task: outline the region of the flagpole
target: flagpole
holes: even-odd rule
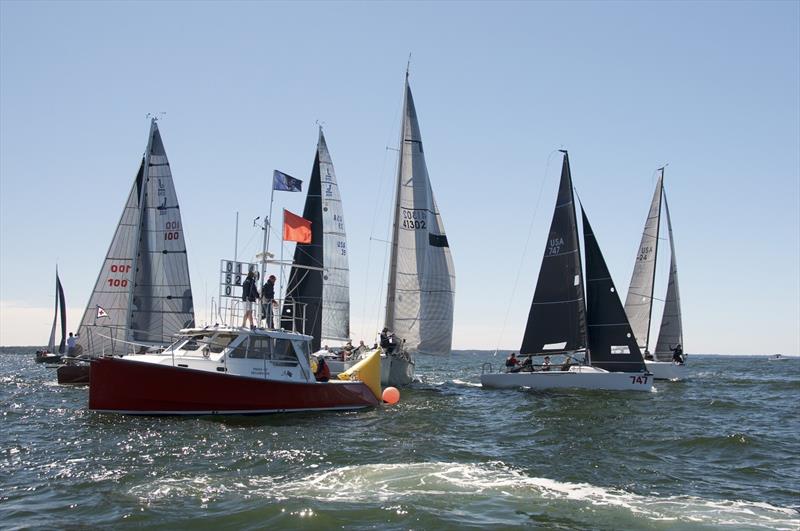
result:
[[[281,241],[280,264],[281,262],[280,277],[279,290],[278,295],[280,299],[283,295],[283,250],[285,241],[284,238],[283,229],[281,232]],[[283,221],[282,226],[285,226],[285,214],[286,210],[284,208],[283,215]],[[281,315],[283,314],[282,307],[281,308]]]
[[[273,207],[275,186],[274,188],[274,176],[270,188],[271,188],[269,212],[267,217],[264,221],[264,225],[263,230],[264,230],[261,261],[261,272],[260,281],[262,285],[266,282],[266,264],[269,241],[269,235],[271,227],[271,219]],[[259,311],[259,319],[263,319],[265,318],[263,310],[263,306],[260,304],[258,305]]]

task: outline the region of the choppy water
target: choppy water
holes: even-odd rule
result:
[[[765,358],[691,356],[691,381],[658,383],[655,393],[498,391],[479,388],[480,364],[501,361],[486,353],[457,353],[448,358],[423,358],[418,361],[419,383],[403,391],[400,405],[362,412],[305,414],[247,417],[161,418],[93,414],[86,410],[88,390],[56,386],[54,370],[34,364],[32,352],[0,355],[0,528],[122,526],[225,528],[302,528],[397,529],[535,527],[554,529],[757,529],[800,529],[800,359],[768,363]]]

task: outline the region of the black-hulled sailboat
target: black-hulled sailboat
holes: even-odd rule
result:
[[[61,361],[62,357],[65,353],[66,337],[66,306],[63,288],[56,269],[55,307],[54,310],[54,317],[52,325],[47,348],[36,352],[34,360],[38,363],[57,363]],[[60,315],[60,321],[61,339],[57,349],[55,344],[57,323]]]
[[[664,168],[659,168],[659,176],[643,231],[625,303],[625,310],[639,344],[644,353],[646,366],[656,379],[678,380],[686,378],[688,371],[685,361],[673,361],[676,349],[682,354],[683,348],[682,320],[678,282],[676,255],[670,214],[663,183],[664,177]],[[651,355],[649,349],[651,342],[651,327],[656,268],[659,244],[659,238],[662,203],[666,215],[671,253],[667,291],[655,352]],[[681,360],[685,360],[685,356],[680,356]]]
[[[193,302],[184,234],[179,205],[169,164],[156,119],[152,119],[145,152],[79,327],[74,357],[58,369],[58,383],[88,385],[90,378],[89,364],[83,360],[159,349],[172,341],[172,336],[180,330],[194,325]]]
[[[646,367],[587,216],[582,207],[586,272],[585,297],[574,196],[567,152],[562,150],[564,154],[559,189],[548,238],[520,352],[522,357],[544,357],[543,364],[525,363],[522,369],[504,373],[483,372],[481,382],[484,387],[505,388],[526,387],[538,389],[571,388],[650,391],[654,382]],[[551,364],[550,356],[558,356],[563,363]],[[584,357],[575,365],[580,353]]]

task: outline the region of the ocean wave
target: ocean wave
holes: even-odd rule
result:
[[[544,508],[555,515],[561,512],[565,516],[584,509],[590,510],[595,518],[608,518],[610,522],[619,522],[622,517],[691,524],[727,525],[779,529],[796,529],[800,524],[800,516],[796,510],[766,503],[741,500],[714,500],[691,496],[665,496],[636,494],[620,489],[529,476],[500,462],[477,464],[472,463],[422,462],[406,464],[376,464],[339,467],[293,479],[282,477],[253,477],[226,485],[216,484],[211,476],[161,479],[135,488],[129,492],[147,502],[170,497],[196,496],[205,502],[228,493],[239,495],[260,496],[280,501],[311,499],[328,503],[391,503],[417,507],[426,504],[457,504],[462,511],[469,511],[472,503],[487,499],[500,511]]]

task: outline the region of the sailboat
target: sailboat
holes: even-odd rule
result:
[[[350,335],[349,273],[346,234],[341,197],[332,161],[321,126],[303,214],[304,219],[311,221],[312,238],[310,244],[298,243],[295,248],[293,263],[286,289],[286,299],[305,306],[306,333],[312,337],[312,352],[318,352],[324,340],[347,341]],[[293,305],[287,304],[282,318],[297,321],[290,329],[298,329],[301,316],[295,315],[289,310]]]
[[[390,263],[386,301],[385,327],[394,334],[398,342],[384,349],[382,381],[387,385],[406,385],[412,381],[415,369],[415,355],[419,353],[445,355],[451,352],[455,287],[455,276],[452,258],[441,215],[434,196],[425,161],[422,139],[407,72],[405,81],[404,106],[399,150]]]
[[[194,326],[193,302],[184,234],[179,205],[168,161],[156,119],[152,118],[147,146],[115,232],[79,326],[74,359],[58,368],[58,382],[64,384],[89,384],[89,364],[75,359],[89,359],[157,349],[171,342],[171,337],[181,329]]]
[[[55,300],[54,317],[52,325],[47,348],[36,352],[35,357],[36,363],[58,363],[65,352],[66,336],[66,307],[63,289],[56,268],[56,277]],[[55,343],[57,322],[58,324],[60,315],[60,319],[61,339],[56,354],[56,347]]]
[[[538,367],[529,361],[526,370],[505,373],[483,372],[481,382],[484,387],[503,388],[527,387],[536,389],[569,388],[650,391],[653,385],[652,376],[646,372],[645,364],[587,216],[582,206],[582,216],[586,265],[586,294],[584,299],[584,277],[582,269],[572,183],[567,151],[561,151],[564,155],[559,189],[549,234],[520,352],[521,356],[545,356],[545,362]],[[560,367],[551,366],[549,356],[561,355],[566,359]],[[573,365],[577,352],[585,352],[582,363]]]
[[[686,377],[688,371],[685,363],[673,363],[673,350],[683,344],[682,322],[675,250],[672,225],[666,196],[663,185],[664,175],[664,168],[660,168],[658,179],[646,221],[625,303],[625,310],[639,344],[645,355],[645,363],[656,379],[680,380]],[[658,251],[662,199],[666,215],[671,255],[670,260],[668,286],[656,349],[651,357],[649,349],[651,338],[650,330],[651,325],[657,255]]]

